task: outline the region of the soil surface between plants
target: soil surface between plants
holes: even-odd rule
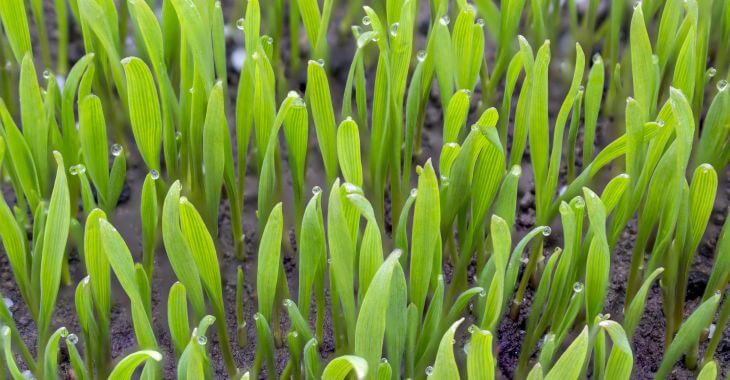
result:
[[[258,183],[254,167],[247,170],[243,226],[245,235],[246,261],[235,259],[228,206],[225,198],[221,205],[217,243],[226,308],[227,323],[231,339],[235,339],[235,291],[237,266],[243,266],[245,275],[244,307],[247,324],[247,343],[243,348],[232,342],[234,357],[239,368],[250,368],[254,362],[256,334],[252,316],[256,311],[256,258],[258,242],[258,221],[255,216]],[[633,339],[634,363],[632,379],[651,379],[658,368],[664,352],[664,320],[660,287],[655,283],[648,295],[646,309]],[[726,170],[720,181],[715,204],[707,229],[694,258],[688,284],[685,317],[699,304],[712,268],[715,246],[730,204],[730,170]],[[140,193],[147,171],[135,149],[129,151],[126,184],[112,221],[125,240],[137,262],[141,260]],[[167,323],[167,294],[171,285],[177,281],[160,241],[158,245],[152,289],[152,306],[153,324],[163,355],[165,378],[176,378],[174,359]],[[623,317],[623,302],[631,255],[636,233],[635,218],[626,228],[612,254],[610,284],[605,310],[614,320],[621,321]],[[496,343],[498,377],[512,378],[525,334],[524,330],[532,292],[528,289],[519,318],[515,321],[505,317],[498,329]],[[340,114],[341,96],[354,50],[351,36],[343,37],[337,29],[343,15],[342,9],[336,9],[329,35],[330,45],[329,79],[336,115]],[[135,350],[136,345],[129,307],[129,300],[114,278],[111,320],[111,356],[116,360]],[[35,355],[36,327],[15,283],[5,252],[0,247],[0,293],[14,303],[10,307],[23,339]],[[80,331],[74,305],[74,288],[85,276],[84,264],[72,246],[68,253],[71,284],[61,286],[53,319],[53,327],[64,326],[76,334]],[[437,162],[441,145],[442,112],[435,87],[426,111],[421,154],[413,160],[422,165],[430,156]],[[518,196],[516,221],[513,231],[514,243],[534,226],[534,191],[528,155],[522,162],[523,171]],[[308,189],[316,185],[326,188],[323,167],[312,131],[305,179]],[[291,249],[282,251],[283,263],[291,293],[297,294],[298,272],[293,228],[288,230]],[[730,369],[730,325],[722,333],[723,337],[716,352],[720,378],[726,378]],[[210,328],[208,350],[217,378],[227,378],[215,330]],[[598,125],[597,147],[603,147],[621,127],[611,120],[601,118]],[[284,211],[288,226],[292,226],[293,212],[288,166],[282,165],[284,182]],[[290,87],[304,93],[306,82],[306,51],[302,51],[302,65],[298,73],[287,73]],[[334,341],[331,335],[331,321],[328,314],[325,320],[325,339],[320,344],[320,351],[325,361],[334,357]],[[83,45],[79,32],[73,24],[69,56],[72,62],[83,56]],[[545,254],[562,245],[560,222],[558,218],[552,225],[553,234],[545,241]],[[554,118],[562,101],[563,92],[551,84],[549,114]],[[463,347],[468,335],[465,322],[457,334],[457,342],[454,347],[458,360],[464,361]],[[422,47],[428,25],[422,10],[415,32],[415,43]],[[696,374],[679,361],[669,377],[677,379],[692,379]],[[60,359],[62,378],[74,378],[67,353],[62,344]],[[277,374],[285,367],[288,358],[286,348],[282,347],[276,351]],[[51,1],[45,0],[52,47],[55,40]],[[229,66],[229,88],[234,98],[239,74]],[[242,45],[241,38],[229,38],[227,42],[228,54]],[[289,42],[286,38],[281,45],[283,62],[290,62]],[[8,204],[14,204],[15,197],[6,185],[2,191]],[[599,179],[592,184],[594,191],[602,190],[606,182]],[[370,98],[374,73],[372,67],[367,74]],[[620,169],[608,166],[606,179],[618,174]],[[288,320],[282,311],[281,326],[284,332],[289,328]],[[484,52],[490,61],[495,50],[489,44]],[[469,122],[477,120],[476,106],[471,108]],[[447,282],[452,268],[445,263],[444,274]],[[225,7],[233,12],[232,1],[223,1]],[[480,94],[477,88],[471,103],[478,101]],[[499,95],[491,105],[498,106],[502,101]],[[704,351],[705,341],[700,347],[700,358]],[[564,167],[560,178],[564,185]],[[560,75],[552,72],[551,77]]]

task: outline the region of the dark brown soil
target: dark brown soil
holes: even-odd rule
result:
[[[245,294],[244,306],[249,342],[242,348],[232,342],[235,361],[240,368],[249,368],[253,365],[256,341],[256,332],[252,317],[257,308],[255,286],[258,233],[256,216],[257,178],[250,169],[246,179],[245,209],[243,222],[248,259],[242,262],[234,258],[230,216],[227,201],[222,202],[220,217],[220,236],[217,241],[226,307],[227,323],[231,338],[235,337],[235,291],[237,266],[243,266],[245,275]],[[661,293],[656,284],[649,294],[645,313],[635,335],[633,345],[635,358],[632,379],[651,379],[663,356],[664,328]],[[712,268],[714,250],[719,232],[726,218],[730,193],[730,171],[726,171],[721,181],[714,212],[693,264],[687,296],[687,315],[697,306]],[[113,217],[114,224],[126,241],[136,260],[141,260],[141,235],[139,217],[140,192],[146,171],[135,151],[128,159],[126,196]],[[167,292],[176,279],[160,243],[155,266],[155,275],[152,286],[153,322],[165,359],[165,378],[175,378],[174,359],[167,324]],[[622,307],[626,280],[636,229],[634,220],[627,228],[613,253],[610,288],[606,305],[613,320],[623,319]],[[530,289],[517,322],[505,317],[498,329],[498,367],[501,377],[510,379],[515,369],[525,331],[525,321],[532,294]],[[128,305],[129,301],[119,286],[115,283],[111,330],[112,355],[116,360],[135,350],[136,346]],[[23,339],[35,354],[36,328],[16,286],[5,254],[0,254],[0,292],[15,303],[10,307]],[[340,108],[342,92],[353,51],[351,37],[343,38],[333,26],[329,37],[332,57],[329,63],[330,81],[336,113]],[[79,332],[74,305],[74,288],[85,275],[83,265],[75,251],[71,251],[69,261],[72,283],[62,287],[53,320],[53,326],[66,326],[72,332]],[[535,224],[534,191],[529,164],[525,160],[518,198],[518,211],[515,226],[515,240],[525,234]],[[423,163],[430,157],[437,158],[440,150],[442,113],[436,89],[426,111],[422,153],[416,163]],[[313,140],[306,175],[308,186],[325,186],[321,160]],[[716,357],[723,378],[730,366],[730,326],[722,332],[724,337],[717,350]],[[209,329],[209,353],[217,378],[226,378],[215,330]],[[288,252],[284,254],[284,266],[292,294],[296,294],[298,280],[296,253]],[[323,358],[330,358],[334,351],[329,314],[325,323],[325,340],[319,344]],[[70,60],[77,59],[84,53],[78,30],[74,29],[71,40]],[[306,77],[301,70],[297,73],[288,73],[291,88],[304,92]],[[695,374],[679,362],[672,373],[672,379],[692,379]],[[281,372],[287,361],[287,349],[282,347],[276,351],[277,373]],[[63,378],[72,378],[66,350],[62,349],[61,362]],[[558,114],[560,91],[551,91],[551,116]],[[609,138],[600,136],[601,126],[607,131],[612,129],[610,120],[600,120],[598,143],[603,146]],[[229,89],[237,87],[238,73],[232,70],[229,74]],[[290,50],[286,39],[282,44],[282,58],[287,61]],[[547,248],[561,246],[560,237],[552,238],[547,241]],[[14,196],[7,188],[2,192],[10,205],[14,200]],[[284,196],[285,205],[291,205],[291,190],[287,187]],[[229,53],[241,42],[232,38],[228,43]],[[55,37],[53,20],[48,20],[53,45]],[[459,342],[465,342],[465,323],[459,333]],[[289,175],[287,165],[282,165],[287,184]],[[288,322],[284,316],[280,327],[288,330]],[[427,30],[420,24],[416,31],[423,35]],[[224,6],[232,11],[232,3],[224,0]],[[334,19],[341,20],[342,12],[337,10]],[[368,75],[371,83],[374,76],[371,71]],[[472,112],[470,121],[479,116]],[[491,46],[485,54],[492,56]],[[285,213],[293,208],[285,206]],[[602,189],[604,182],[595,186]],[[293,215],[287,215],[288,220],[293,220]],[[46,17],[52,18],[50,9]],[[445,273],[451,270],[446,264]],[[302,59],[308,54],[303,50]]]

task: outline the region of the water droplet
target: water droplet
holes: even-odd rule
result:
[[[160,175],[160,174],[157,170],[153,169],[149,173],[152,180],[156,180],[159,179]]]
[[[329,258],[327,258],[327,263],[330,264],[332,263],[332,261],[331,257]]]
[[[720,80],[717,84],[717,90],[721,92],[726,90],[728,86],[728,81],[723,79],[724,80]]]
[[[258,320],[259,318],[259,313],[255,313],[257,314],[254,314],[253,318],[254,320]]]
[[[660,127],[663,127],[665,125],[665,121],[663,120],[658,120],[657,123]]]
[[[717,70],[713,67],[711,67],[707,70],[707,74],[710,78],[715,76],[717,72]]]
[[[391,36],[396,37],[398,32],[399,23],[397,22],[396,22],[391,25],[390,32]]]
[[[293,305],[293,301],[289,300],[291,299],[286,299],[284,300],[283,301],[283,306],[285,307],[289,307]]]
[[[583,85],[579,85],[578,90],[579,92],[583,92],[585,91],[585,87]]]
[[[190,95],[191,94],[194,94],[195,91],[193,87],[192,86],[189,90]]]
[[[573,205],[575,208],[582,209],[585,207],[585,202],[582,197],[577,197],[574,202]]]
[[[10,70],[12,67],[12,62],[9,60],[7,60],[5,66],[6,70]]]
[[[484,19],[480,18],[479,17],[476,21],[476,24],[481,27],[482,27],[486,24],[485,23]]]
[[[464,89],[462,90],[467,97],[471,97],[472,93],[472,91],[468,89]]]
[[[708,331],[708,336],[707,338],[708,340],[712,339],[713,336],[716,330],[716,326],[714,323],[710,325]]]
[[[312,189],[312,194],[315,195],[320,194],[322,190],[320,186],[314,186]]]
[[[482,289],[479,294],[480,297],[485,297],[487,295],[487,291],[484,289]]]
[[[470,128],[472,132],[473,131],[478,131],[478,129],[479,129],[477,124],[475,123],[476,124],[472,124]]]
[[[219,9],[221,8],[221,4],[220,1],[216,1],[214,5],[215,8]]]
[[[244,18],[240,18],[236,21],[236,25],[237,29],[242,30],[244,30],[245,24],[245,20]]]
[[[182,135],[181,131],[176,131],[175,134],[175,139],[179,141],[180,139],[181,141]]]
[[[370,25],[371,22],[369,16],[368,17],[367,15],[362,18],[362,24],[368,26],[366,25]]]
[[[551,233],[552,232],[551,227],[547,226],[545,226],[542,231],[542,235],[545,236],[549,236]]]
[[[426,58],[427,56],[427,52],[424,50],[419,50],[417,53],[417,59],[419,62],[423,62]]]
[[[120,155],[123,151],[123,147],[119,144],[113,144],[111,150],[112,155],[116,157]]]
[[[388,359],[384,357],[380,359],[381,363],[388,363]]]
[[[427,366],[425,370],[425,374],[428,376],[431,376],[433,372],[433,367],[431,366]]]
[[[575,282],[573,285],[573,290],[575,293],[579,293],[583,291],[584,287],[584,285],[580,282]]]
[[[73,176],[79,175],[78,174],[78,170],[76,166],[74,165],[69,168],[69,174]]]
[[[78,339],[79,340],[77,335],[72,333],[73,334],[69,334],[66,339],[68,343],[70,343],[74,345],[78,343]]]
[[[418,193],[418,190],[415,188],[414,188],[410,190],[410,196],[412,197],[416,197]]]
[[[470,325],[467,329],[468,332],[470,333],[474,333],[475,329],[474,325]]]
[[[274,40],[273,37],[269,36],[267,36],[266,40],[267,44],[272,45]]]
[[[641,6],[642,5],[641,1],[636,1],[634,4],[634,9],[639,9]]]
[[[440,20],[441,25],[446,26],[450,23],[450,19],[448,15],[445,15],[441,17]]]
[[[298,95],[297,91],[292,90],[288,92],[287,96],[290,97],[299,97],[299,93]]]
[[[522,169],[521,168],[519,165],[515,165],[511,168],[510,173],[514,176],[521,176]]]
[[[362,32],[362,27],[361,27],[358,25],[353,25],[351,29],[352,29],[353,33],[356,36],[354,37],[359,37],[359,36]]]
[[[592,59],[594,64],[598,64],[601,60],[601,55],[598,53],[597,53],[593,55]]]
[[[47,80],[51,78],[52,75],[50,70],[47,69],[43,71],[43,78]]]
[[[22,373],[23,378],[27,379],[28,380],[35,380],[35,378],[31,371],[29,370],[24,370]]]
[[[323,67],[324,65],[324,60],[320,58],[321,59],[316,60],[316,62],[318,65]]]
[[[197,339],[198,344],[202,345],[206,345],[207,343],[207,337],[205,336],[199,336]]]

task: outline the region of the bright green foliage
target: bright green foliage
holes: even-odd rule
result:
[[[510,0],[260,1],[169,0],[0,0],[0,239],[12,288],[3,291],[17,306],[0,302],[0,378],[59,378],[70,367],[76,379],[162,379],[174,372],[177,378],[360,379],[621,379],[670,376],[680,360],[702,380],[724,374],[727,364],[719,353],[730,322],[730,231],[725,204],[730,146],[730,5],[725,1],[646,0],[628,8],[626,2]],[[647,354],[634,344],[647,323],[665,326],[662,361],[655,375],[633,365]],[[710,274],[700,300],[686,300],[694,270]],[[58,305],[67,303],[78,331],[59,325]],[[116,339],[123,318],[131,319],[133,339]],[[644,321],[645,308],[659,304],[663,321],[653,309]],[[15,320],[19,308],[31,321]],[[506,355],[515,368],[499,363]]]

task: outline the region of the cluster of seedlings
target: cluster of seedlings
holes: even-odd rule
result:
[[[279,379],[492,379],[503,376],[521,379],[628,379],[636,376],[634,343],[650,292],[661,299],[664,342],[656,342],[663,356],[651,375],[663,379],[678,371],[708,380],[724,374],[728,361],[715,358],[730,320],[730,221],[708,238],[708,223],[727,219],[727,170],[730,159],[730,3],[724,0],[649,0],[631,5],[624,1],[558,0],[385,0],[336,2],[332,0],[236,0],[233,5],[209,0],[0,0],[0,171],[1,175],[0,224],[4,271],[11,271],[16,298],[0,304],[0,379],[258,378]],[[685,298],[698,251],[709,244],[714,251],[699,301]],[[516,324],[522,331],[513,366],[501,365],[501,325]],[[114,351],[114,311],[122,308],[131,321],[135,346]],[[22,333],[13,314],[21,307],[30,316],[35,334]],[[613,284],[617,253],[626,256],[625,283]],[[53,317],[67,287],[63,302],[72,302],[73,321]],[[139,200],[131,217],[118,215],[127,192]],[[621,306],[607,305],[610,290],[619,288]],[[342,70],[332,70],[333,58],[348,54]],[[140,236],[122,236],[122,226],[134,224]],[[130,174],[147,173],[130,188]]]

